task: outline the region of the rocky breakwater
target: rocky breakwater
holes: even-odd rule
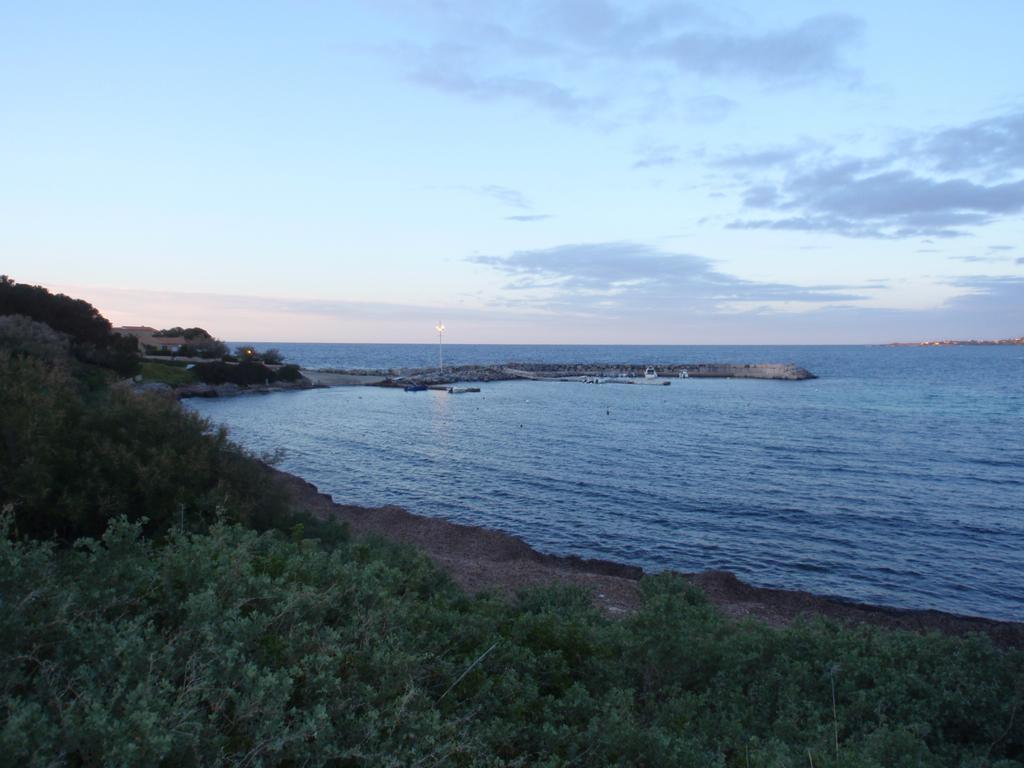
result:
[[[722,363],[680,363],[653,366],[658,376],[664,378],[740,378],[797,381],[817,378],[813,373],[792,363],[750,363],[744,364]],[[625,377],[630,378],[643,378],[647,367],[630,364],[563,364],[509,363],[502,370],[513,378],[554,379],[586,377],[605,378]]]
[[[491,382],[523,379],[541,381],[554,381],[626,378],[643,379],[647,366],[632,364],[577,363],[565,364],[511,362],[499,365],[476,365],[454,366],[441,371],[435,368],[427,368],[381,371],[332,371],[333,375],[360,375],[369,383],[386,387],[402,387],[412,385],[436,386],[468,382]],[[655,366],[659,378],[738,378],[791,381],[807,380],[817,378],[813,373],[792,363],[680,363]],[[370,377],[381,377],[376,381],[370,381]]]
[[[694,365],[682,366],[687,372],[688,376],[696,378],[744,378],[795,381],[813,379],[817,378],[814,374],[803,368],[790,363],[784,364],[765,363],[759,364],[738,364],[703,363]]]

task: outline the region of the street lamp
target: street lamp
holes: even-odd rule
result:
[[[440,321],[439,321],[435,329],[437,331],[439,339],[439,372],[443,374],[443,334],[445,330],[444,324]]]

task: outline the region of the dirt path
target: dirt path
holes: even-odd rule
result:
[[[347,522],[355,536],[374,535],[415,546],[436,561],[461,587],[471,592],[491,590],[511,594],[526,587],[550,584],[565,584],[581,587],[591,594],[596,604],[610,615],[623,615],[636,609],[640,602],[639,581],[644,572],[639,568],[605,561],[547,555],[537,552],[519,538],[501,532],[415,515],[397,507],[368,508],[338,504],[311,484],[294,475],[271,469],[285,483],[297,505],[324,519],[336,518]],[[834,619],[916,631],[937,630],[948,634],[986,633],[1000,646],[1024,647],[1024,623],[1005,622],[933,611],[897,609],[842,601],[800,591],[778,590],[750,586],[728,571],[710,571],[686,575],[724,614],[736,618],[753,618],[774,626],[785,626],[800,616],[823,616]]]

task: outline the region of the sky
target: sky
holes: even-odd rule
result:
[[[817,344],[1024,336],[1024,84],[1024,2],[1009,0],[695,2],[425,0],[124,3],[35,1],[0,5],[0,273],[89,300],[116,325],[203,326],[220,338],[328,342],[430,342],[441,319],[451,343]]]

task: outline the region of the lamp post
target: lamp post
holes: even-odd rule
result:
[[[445,330],[444,324],[440,321],[439,321],[436,327],[439,339],[439,372],[443,374],[443,334]]]

